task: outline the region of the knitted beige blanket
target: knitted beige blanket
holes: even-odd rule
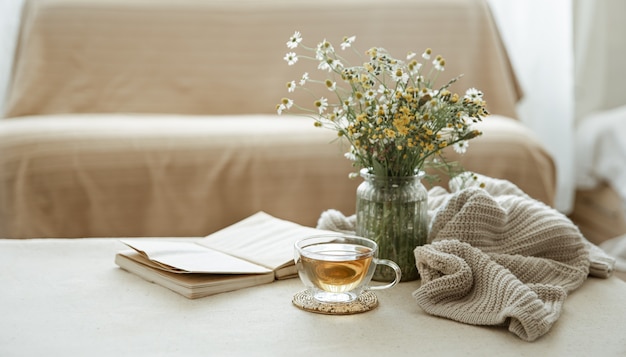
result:
[[[546,205],[531,198],[510,182],[478,175],[478,180],[452,180],[449,193],[439,186],[429,190],[430,244],[415,248],[416,263],[421,276],[421,285],[413,294],[419,306],[428,313],[469,324],[480,325],[502,325],[524,340],[532,341],[547,333],[558,318],[567,294],[581,285],[589,274],[600,277],[609,277],[615,261],[584,238],[578,229],[566,216]],[[323,213],[318,223],[318,228],[354,233],[354,216],[346,218],[337,211],[330,210]]]

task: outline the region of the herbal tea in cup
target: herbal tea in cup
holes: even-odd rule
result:
[[[340,234],[326,234],[305,238],[295,243],[295,261],[300,278],[314,299],[323,303],[346,303],[354,300],[366,290],[380,290],[394,287],[401,279],[401,270],[394,262],[384,259],[377,259],[378,246],[374,241],[365,238]],[[395,272],[395,279],[386,285],[369,286],[372,277],[377,265],[386,265]]]

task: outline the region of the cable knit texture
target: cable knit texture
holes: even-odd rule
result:
[[[419,306],[428,313],[469,324],[480,325],[505,325],[514,334],[527,341],[533,341],[547,333],[558,318],[567,294],[581,285],[588,275],[607,277],[611,274],[614,260],[584,238],[578,229],[566,216],[546,205],[531,198],[510,182],[478,175],[478,180],[458,178],[450,182],[450,193],[438,186],[429,191],[430,244],[415,248],[416,263],[422,279],[421,286],[413,294]],[[354,216],[346,218],[339,212],[330,210],[323,213],[318,223],[318,228],[354,233]]]

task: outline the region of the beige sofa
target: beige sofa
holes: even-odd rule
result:
[[[511,180],[532,196],[551,204],[555,196],[555,168],[550,156],[526,127],[515,119],[515,105],[522,95],[485,1],[392,0],[384,2],[368,0],[232,1],[156,0],[26,0],[11,85],[6,102],[5,118],[0,121],[0,236],[14,238],[45,237],[148,236],[203,236],[260,210],[307,225],[314,225],[323,209],[336,208],[347,214],[354,212],[355,190],[360,181],[347,178],[353,168],[343,155],[347,148],[333,141],[335,133],[313,127],[311,119],[276,115],[275,106],[287,93],[285,83],[300,77],[307,65],[288,67],[283,60],[288,37],[297,29],[309,41],[340,41],[344,35],[356,35],[358,49],[381,46],[398,55],[431,47],[447,59],[445,78],[465,74],[455,86],[457,92],[473,86],[483,90],[492,114],[480,127],[485,135],[472,142],[462,161],[468,170]]]

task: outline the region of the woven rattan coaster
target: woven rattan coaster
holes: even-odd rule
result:
[[[315,300],[306,289],[295,294],[291,302],[297,307],[303,310],[316,313],[332,315],[345,315],[362,313],[372,310],[378,306],[378,300],[376,295],[370,291],[365,292],[352,302],[346,303],[322,303]]]

